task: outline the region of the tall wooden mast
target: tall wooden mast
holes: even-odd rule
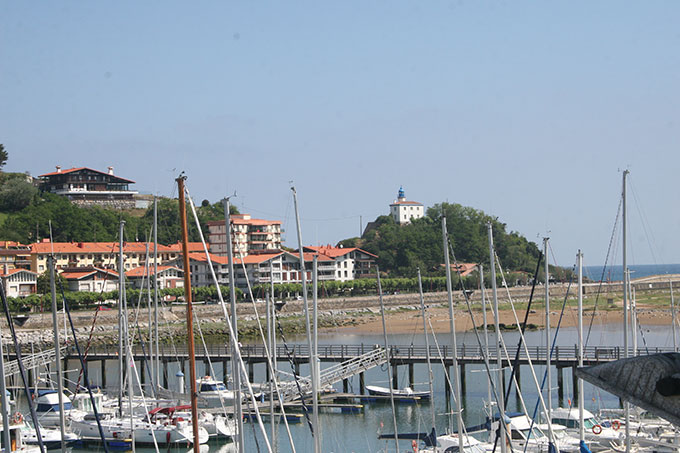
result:
[[[181,176],[176,179],[178,185],[180,218],[182,233],[182,243],[184,278],[184,284],[186,308],[186,317],[188,337],[188,347],[190,366],[191,400],[192,422],[194,440],[194,452],[200,451],[197,399],[194,341],[192,299],[191,294],[190,265],[188,246],[188,233],[186,217],[186,208],[184,182],[185,176]]]

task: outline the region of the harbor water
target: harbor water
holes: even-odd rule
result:
[[[395,451],[394,440],[378,440],[379,433],[394,433],[391,403],[387,402],[363,402],[363,410],[349,414],[335,409],[320,412],[320,432],[324,452],[364,452]],[[446,382],[444,368],[437,358],[432,358],[434,399],[417,403],[396,403],[397,433],[429,432],[432,428],[431,405],[435,406],[437,434],[456,429],[453,413],[455,409],[445,388]],[[486,420],[487,374],[483,365],[466,365],[465,370],[465,385],[462,397],[463,419],[466,426],[478,425]],[[587,346],[608,346],[621,343],[623,335],[621,325],[594,325]],[[586,409],[596,412],[601,408],[620,408],[619,399],[586,383],[584,391]],[[365,344],[369,348],[376,344],[383,345],[382,335],[344,335],[327,333],[320,335],[319,344]],[[641,326],[639,343],[648,347],[672,347],[672,329],[647,328]],[[534,413],[538,393],[528,366],[523,366],[521,372],[521,396],[529,414]],[[307,422],[303,417],[301,422],[289,424],[297,452],[313,451],[312,436]],[[565,407],[573,402],[571,369],[563,369],[561,400],[555,387],[552,393],[553,407]],[[264,440],[257,423],[245,423],[246,452],[266,451]],[[365,383],[387,387],[392,376],[385,365],[365,372]],[[411,335],[390,335],[389,340],[392,345],[425,345],[424,334],[415,332]],[[276,428],[277,434],[273,440],[281,452],[293,452],[283,422],[278,422]],[[414,367],[414,389],[429,390],[427,365],[419,364]],[[574,348],[576,343],[576,328],[571,327],[560,330],[556,344],[563,348]],[[107,361],[105,365],[106,380],[110,388],[118,388],[117,361]],[[534,348],[544,344],[544,332],[539,330],[526,332],[527,344]],[[477,348],[477,340],[473,331],[458,334],[458,344]],[[507,411],[522,411],[522,401],[514,388],[507,403]],[[168,364],[169,386],[171,390],[179,390],[175,374],[180,368],[176,361]],[[228,452],[234,446],[229,442],[210,441],[210,452]],[[93,361],[89,367],[91,383],[101,383],[101,365]],[[400,366],[397,373],[400,389],[409,384],[408,366]],[[502,337],[508,347],[515,346],[519,338],[518,332],[505,332]],[[71,360],[68,365],[68,378],[74,383],[78,378],[78,362]],[[264,383],[266,378],[264,364],[255,367],[255,383]],[[359,377],[349,379],[349,392],[359,394]],[[545,371],[544,363],[534,366],[538,383],[542,382]],[[293,368],[283,358],[279,358],[278,368],[292,374]],[[197,365],[197,375],[214,374],[200,361]],[[438,334],[436,341],[442,347],[449,342],[449,334]],[[400,451],[412,451],[410,441],[402,441]],[[219,379],[223,379],[221,366],[216,366],[214,375]],[[301,376],[309,375],[309,367],[303,365],[300,370]],[[558,370],[552,367],[552,382],[556,384]],[[289,343],[304,343],[304,338],[292,338]],[[343,391],[341,382],[334,386],[338,392]],[[436,345],[434,336],[429,337],[430,346]],[[322,369],[333,364],[322,362]],[[265,427],[269,431],[270,423],[265,420]],[[506,383],[511,369],[506,369]],[[137,449],[148,453],[154,449]],[[493,345],[493,334],[489,342]]]

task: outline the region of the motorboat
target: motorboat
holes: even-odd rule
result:
[[[584,409],[584,433],[585,439],[591,443],[591,449],[597,451],[611,448],[612,444],[621,446],[624,438],[623,432],[620,428],[620,423],[613,423],[608,426],[601,422],[589,411]],[[557,408],[552,411],[551,420],[553,423],[566,426],[568,432],[574,435],[578,435],[579,429],[579,408]]]
[[[60,422],[59,403],[59,395],[56,390],[48,389],[39,389],[35,401],[36,413],[41,426],[51,427],[58,426]],[[64,414],[66,420],[81,420],[85,417],[86,412],[74,408],[71,400],[66,394],[62,394],[63,398]]]
[[[233,391],[227,389],[225,384],[222,382],[214,379],[210,376],[205,376],[202,378],[197,380],[197,387],[198,403],[201,408],[220,408],[234,405],[235,395]]]
[[[378,396],[389,397],[392,395],[401,399],[408,398],[417,399],[429,399],[431,395],[429,391],[415,391],[410,387],[406,387],[402,389],[393,389],[391,390],[388,388],[377,386],[369,385],[365,387],[369,394],[374,396]]]

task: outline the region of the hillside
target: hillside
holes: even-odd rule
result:
[[[442,265],[444,259],[441,226],[442,213],[446,215],[447,227],[455,257],[458,262],[489,264],[488,224],[492,224],[494,242],[500,262],[504,269],[515,271],[526,280],[534,272],[539,254],[539,247],[515,231],[508,232],[505,224],[497,218],[470,207],[465,207],[459,204],[441,203],[427,209],[425,217],[417,219],[406,225],[397,225],[390,216],[381,216],[376,219],[375,228],[365,233],[363,238],[351,238],[339,242],[345,246],[357,246],[379,257],[378,262],[381,270],[393,277],[414,277],[419,267],[422,275],[439,276],[445,274]],[[556,277],[559,281],[566,277],[566,270],[555,268]]]
[[[61,196],[39,191],[31,186],[29,190],[20,178],[12,178],[0,184],[0,239],[29,243],[50,237],[50,222],[54,241],[65,242],[118,241],[119,221],[125,219],[125,241],[142,241],[150,237],[153,221],[153,209],[124,211],[109,209],[101,207],[80,207]],[[158,202],[158,241],[163,244],[177,243],[181,238],[178,204],[176,199],[160,198]],[[207,234],[207,222],[213,220],[222,220],[224,216],[221,202],[212,204],[205,200],[196,208],[204,234]],[[21,205],[10,205],[2,202],[5,191],[10,194],[27,192],[29,196],[22,199]],[[188,222],[190,241],[200,241],[197,229],[193,221]],[[238,212],[232,205],[232,213]]]

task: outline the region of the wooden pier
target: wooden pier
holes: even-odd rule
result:
[[[408,385],[414,385],[414,365],[426,363],[427,357],[425,346],[415,345],[394,345],[389,348],[389,360],[393,371],[392,384],[394,388],[400,388],[398,367],[408,366]],[[336,344],[332,345],[319,345],[319,361],[327,363],[341,363],[358,359],[381,347],[377,345],[359,344],[355,345]],[[552,363],[557,369],[558,395],[564,395],[564,368],[573,370],[578,366],[577,347],[556,346],[553,352]],[[619,346],[592,346],[584,349],[584,362],[585,366],[617,360],[625,356],[623,348]],[[457,349],[457,358],[463,391],[466,385],[466,365],[484,365],[483,348],[462,344]],[[276,356],[278,361],[292,363],[299,375],[300,366],[309,363],[309,350],[306,345],[296,344],[277,347]],[[206,349],[197,347],[195,352],[197,360],[221,365],[224,376],[231,356],[229,346],[213,344]],[[188,358],[187,346],[170,347],[165,345],[160,350],[164,381],[163,386],[168,388],[168,363],[179,363],[181,369]],[[266,356],[264,347],[260,345],[243,345],[241,349],[241,354],[247,366],[250,380],[254,380],[256,366],[266,367]],[[535,365],[544,365],[546,361],[546,350],[539,345],[520,349],[518,375],[522,367],[531,363]],[[117,360],[117,347],[111,346],[107,347],[95,346],[90,349],[87,356],[88,366],[100,361],[103,377],[106,360]],[[453,363],[450,346],[442,346],[439,351],[435,346],[430,346],[429,354],[432,360],[445,366],[449,372]],[[673,352],[672,348],[647,348],[629,349],[629,356]],[[502,360],[503,368],[509,368],[517,353],[517,346],[507,347],[508,361],[504,352]],[[140,346],[133,350],[134,358],[143,369],[145,357]],[[364,373],[359,374],[359,394],[365,394],[365,384]],[[66,350],[65,360],[78,358],[73,350]],[[496,363],[496,354],[492,351],[488,360],[492,364]],[[343,392],[347,392],[349,385],[348,379],[343,379]],[[577,388],[575,384],[572,393],[577,396]],[[265,370],[265,375],[269,378],[269,373]],[[101,382],[101,386],[106,386],[106,382]],[[145,374],[142,369],[142,380]]]

